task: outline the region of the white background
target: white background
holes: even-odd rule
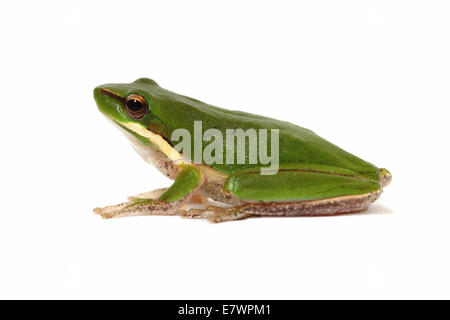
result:
[[[0,6],[1,169],[0,250],[0,298],[210,298],[287,298],[450,298],[450,266],[449,153],[448,149],[450,93],[450,5],[445,1],[126,1],[25,1],[3,2]],[[98,112],[91,93],[94,87],[105,82],[129,82],[141,77],[152,78],[165,88],[217,105],[287,120],[310,129],[347,150],[393,173],[393,182],[367,213],[327,218],[265,218],[218,224],[175,217],[143,217],[103,220],[91,212],[94,207],[118,203],[130,195],[170,185],[170,181],[136,155],[124,137]]]

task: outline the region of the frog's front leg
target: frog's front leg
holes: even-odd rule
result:
[[[156,199],[151,197],[158,193],[158,189],[152,194],[142,194],[146,197],[132,197],[130,201],[122,203],[117,205],[94,209],[94,213],[101,215],[103,218],[107,218],[142,215],[174,215],[179,214],[183,206],[190,198],[194,196],[197,190],[202,185],[202,176],[200,172],[195,166],[183,164],[179,166],[180,171],[171,187],[166,190]]]

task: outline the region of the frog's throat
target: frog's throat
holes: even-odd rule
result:
[[[168,160],[172,161],[178,164],[185,163],[187,162],[186,159],[163,138],[161,136],[154,133],[148,130],[140,124],[136,123],[121,123],[113,121],[125,134],[135,148],[142,149],[146,147],[139,141],[143,138],[146,142],[147,140],[151,146],[155,147],[166,156]]]

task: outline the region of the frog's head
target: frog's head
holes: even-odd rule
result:
[[[137,134],[144,129],[147,129],[155,118],[151,111],[151,105],[153,105],[151,98],[152,89],[159,86],[153,80],[147,79],[139,79],[134,82],[129,84],[107,84],[99,86],[94,89],[94,97],[99,109],[104,115],[115,123],[127,130]]]
[[[149,149],[146,147],[155,147],[166,154],[170,158],[176,158],[180,156],[163,137],[166,130],[163,122],[158,114],[158,110],[161,110],[161,96],[164,95],[164,89],[160,88],[156,82],[150,79],[142,78],[131,83],[121,84],[107,84],[99,86],[94,89],[94,97],[100,111],[123,131],[137,149]]]

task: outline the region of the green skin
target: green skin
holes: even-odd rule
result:
[[[194,137],[194,121],[202,121],[203,130],[215,128],[221,131],[225,137],[225,129],[279,129],[279,172],[274,175],[261,175],[259,169],[268,165],[256,164],[210,164],[211,168],[228,177],[223,188],[224,193],[230,193],[239,199],[251,201],[273,202],[304,201],[370,193],[381,189],[380,169],[373,165],[343,150],[309,130],[290,123],[244,112],[222,109],[164,89],[151,79],[139,79],[132,83],[126,84],[108,84],[97,87],[94,91],[95,100],[101,112],[116,123],[124,127],[129,123],[137,123],[143,128],[161,136],[172,145],[176,145],[179,141],[171,141],[171,133],[178,128],[187,129]],[[174,183],[158,200],[165,202],[177,201],[184,198],[201,183],[201,172],[195,165],[184,165],[180,167],[179,173]],[[129,94],[139,94],[147,100],[150,110],[143,118],[136,120],[129,117],[124,110],[123,102],[101,93],[104,88],[125,99]],[[144,145],[152,144],[147,138],[132,130],[126,129]],[[209,144],[203,142],[203,149]]]

